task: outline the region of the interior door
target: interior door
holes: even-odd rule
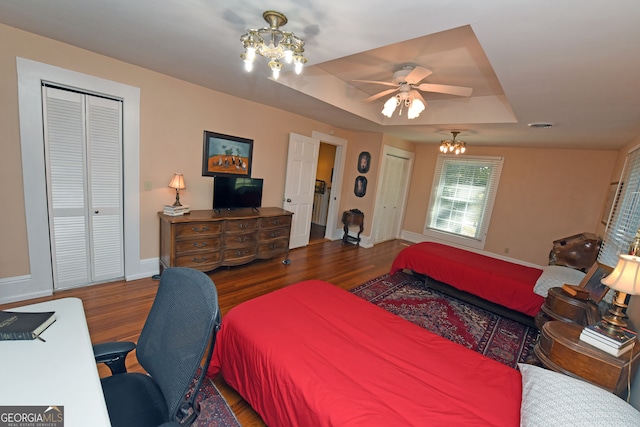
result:
[[[305,136],[291,133],[289,139],[288,155],[283,208],[293,213],[290,240],[290,248],[308,246],[314,197],[315,181],[319,152],[320,140]]]
[[[43,87],[43,104],[49,225],[53,270],[54,288],[59,289],[81,286],[96,282],[118,279],[124,276],[123,247],[122,171],[122,124],[121,102],[57,88]]]
[[[389,147],[385,147],[385,151],[383,155],[383,164],[380,177],[380,183],[376,206],[374,213],[373,240],[377,243],[397,238],[399,237],[409,183],[410,173],[412,162],[412,153],[404,152],[400,150]]]

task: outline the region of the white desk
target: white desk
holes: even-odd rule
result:
[[[65,427],[110,426],[109,418],[95,361],[82,303],[78,298],[64,298],[8,310],[11,311],[55,311],[56,321],[41,335],[44,340],[0,341],[0,368],[2,372],[0,382],[0,405],[55,406],[64,406]]]

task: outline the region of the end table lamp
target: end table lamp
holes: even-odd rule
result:
[[[175,173],[173,177],[168,186],[175,189],[176,191],[176,200],[173,206],[182,206],[180,202],[179,191],[186,188],[183,176],[183,174],[177,173]]]
[[[613,336],[617,336],[621,335],[621,330],[628,325],[623,319],[627,316],[624,312],[627,307],[625,301],[628,294],[633,295],[640,294],[640,257],[632,255],[622,254],[613,272],[603,279],[601,283],[616,291],[616,295],[613,302],[614,308],[609,310],[607,315],[603,317],[603,319],[600,325],[609,334]]]

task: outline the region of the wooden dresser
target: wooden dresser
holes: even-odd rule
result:
[[[282,255],[284,263],[288,263],[289,243],[292,213],[275,207],[265,207],[257,211],[249,209],[224,210],[219,212],[212,210],[195,210],[181,216],[170,216],[160,213],[160,270],[170,267],[189,267],[204,271],[210,271],[222,266],[232,266],[244,264],[257,259],[269,259]]]

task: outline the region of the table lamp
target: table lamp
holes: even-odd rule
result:
[[[179,173],[175,173],[168,186],[172,188],[176,189],[176,199],[174,204],[173,205],[174,207],[178,206],[182,206],[180,202],[179,193],[180,189],[184,189],[186,188],[183,176],[183,174]]]
[[[622,335],[622,328],[627,327],[627,323],[623,320],[626,317],[625,310],[627,306],[625,302],[627,295],[635,295],[640,293],[640,257],[632,255],[622,254],[613,272],[600,281],[601,283],[616,291],[616,295],[613,302],[614,308],[609,310],[607,315],[603,317],[602,321],[600,325],[607,333],[613,336],[618,336]]]

